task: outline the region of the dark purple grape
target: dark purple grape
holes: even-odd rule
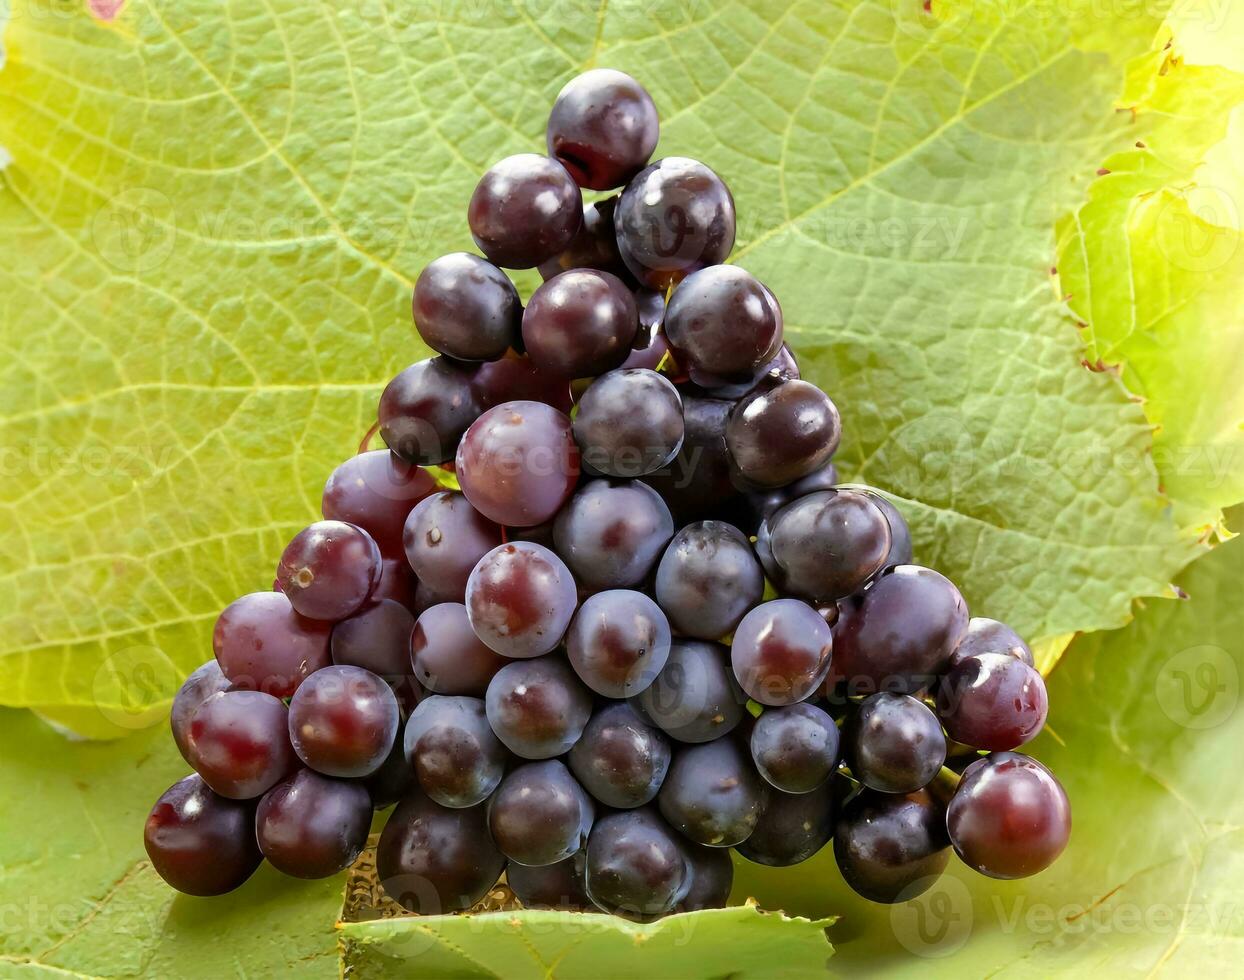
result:
[[[725,437],[730,456],[743,482],[756,487],[779,487],[799,480],[824,466],[838,446],[841,434],[841,424],[837,408],[824,392],[809,382],[793,378],[770,388],[763,387],[740,401],[732,409],[726,426]]]
[[[676,753],[658,796],[659,811],[674,828],[695,842],[709,846],[726,847],[738,845],[748,838],[756,826],[765,803],[766,789],[744,750],[732,739],[720,739],[703,744],[681,747]]]
[[[582,786],[600,803],[611,808],[628,809],[644,805],[654,799],[664,779],[671,760],[671,745],[660,731],[647,723],[626,703],[612,703],[595,712],[570,752],[568,759],[570,768]]]
[[[697,270],[723,262],[729,255],[735,241],[735,206],[730,191],[718,175],[702,163],[685,157],[668,157],[651,164],[634,177],[623,192],[615,216],[619,250],[629,270],[641,283],[655,289],[665,289]]]
[[[414,288],[412,310],[416,328],[423,341],[434,350],[461,361],[489,361],[501,358],[518,339],[522,310],[518,292],[507,276],[494,265],[471,253],[455,252],[436,258],[421,271]]]
[[[392,682],[411,674],[410,651],[411,637],[415,622],[414,616],[407,607],[393,600],[385,599],[370,604],[354,615],[336,624],[331,634],[331,651],[334,664],[360,667]]]
[[[413,611],[417,580],[399,546],[397,554],[391,557],[382,552],[380,578],[370,598],[370,605],[386,600],[394,601]]]
[[[553,537],[556,550],[570,568],[580,586],[589,591],[636,586],[645,579],[674,532],[673,521],[668,508],[657,492],[640,482],[619,482],[600,479],[590,481],[579,489],[557,516],[553,525]]]
[[[572,435],[570,418],[545,404],[532,401],[512,401],[490,408],[471,425],[458,448],[455,468],[464,493],[473,506],[492,521],[514,527],[531,527],[551,519],[577,486],[579,471],[579,452]]]
[[[212,695],[230,689],[231,683],[221,670],[218,661],[213,658],[203,664],[190,674],[179,690],[172,703],[170,714],[170,726],[174,740],[183,758],[190,762],[188,739],[190,723],[194,713],[203,702]]]
[[[416,579],[416,585],[411,609],[417,618],[433,606],[450,602],[461,603],[465,596],[465,587],[457,594],[445,594],[421,581]]]
[[[670,349],[662,328],[665,311],[665,301],[662,293],[641,287],[634,293],[639,317],[639,329],[633,342],[631,352],[620,367],[624,369],[641,369],[658,370]]]
[[[965,659],[987,653],[1002,654],[1019,660],[1031,667],[1036,666],[1031,650],[1022,638],[1010,627],[998,621],[982,617],[974,617],[969,620],[965,634],[951,656],[950,665],[952,669]]]
[[[593,269],[612,274],[624,280],[632,279],[619,254],[613,216],[619,199],[616,195],[600,201],[585,204],[583,211],[583,222],[574,239],[565,251],[541,264],[538,271],[546,282],[563,272],[575,269]]]
[[[415,787],[415,774],[405,758],[403,731],[399,729],[393,747],[383,763],[376,771],[361,779],[359,783],[368,791],[372,806],[377,809],[391,806],[406,796]]]
[[[192,774],[180,780],[162,794],[151,810],[144,827],[144,845],[154,869],[167,884],[183,893],[198,896],[220,895],[237,888],[250,877],[263,860],[254,833],[254,804],[225,798],[213,792],[199,775]]]
[[[261,795],[297,767],[287,728],[288,711],[284,703],[276,697],[259,691],[227,690],[209,696],[193,714],[188,731],[187,745],[190,764],[216,793],[232,799],[252,799]]]
[[[487,646],[506,657],[515,658],[538,657],[552,650],[560,643],[574,613],[577,602],[577,592],[573,578],[563,562],[552,551],[538,544],[519,541],[498,546],[482,558],[469,578],[466,593],[466,605],[471,625],[476,634]]]
[[[421,701],[406,723],[403,747],[404,755],[425,793],[439,805],[456,808],[473,806],[487,799],[502,780],[508,755],[489,725],[483,701],[472,697],[432,695]]]
[[[404,523],[411,509],[421,500],[437,489],[436,483],[425,470],[406,461],[387,449],[357,454],[334,469],[325,485],[322,498],[322,511],[326,519],[347,522],[361,527],[371,535],[385,555],[400,555]]]
[[[692,640],[676,640],[672,642],[668,661],[652,685],[638,696],[634,703],[643,716],[676,740],[688,743],[708,742],[732,731],[742,719],[745,712],[746,695],[740,690],[730,669],[727,650],[718,644]]]
[[[522,319],[522,336],[527,355],[536,366],[552,375],[568,378],[596,376],[617,367],[627,358],[638,329],[638,312],[631,290],[613,274],[592,269],[574,269],[557,275],[539,287],[530,298]]]
[[[904,794],[926,787],[938,773],[945,761],[947,746],[941,725],[932,711],[921,701],[911,696],[881,692],[866,698],[850,719],[844,731],[844,755],[853,775],[866,786],[881,792]]]
[[[780,305],[768,288],[739,266],[715,265],[689,275],[678,285],[669,301],[664,321],[666,335],[679,364],[688,371],[693,382],[706,388],[743,382],[755,383],[758,371],[776,357],[782,345],[783,319]]]
[[[597,911],[586,891],[586,854],[584,850],[575,855],[557,863],[538,867],[527,866],[515,863],[508,866],[506,872],[507,882],[517,898],[525,908],[559,909],[570,911]]]
[[[951,739],[975,748],[996,751],[1014,749],[1035,737],[1044,726],[1048,710],[1048,701],[1045,685],[1040,673],[1021,660],[1002,653],[986,653],[962,660],[943,677],[937,687],[937,714]]]
[[[803,496],[782,508],[768,519],[768,547],[780,576],[775,583],[783,592],[817,603],[833,602],[854,593],[883,568],[892,546],[890,526],[884,514],[866,494],[848,490],[825,490]]]
[[[788,794],[808,793],[827,783],[836,769],[839,753],[839,732],[832,718],[823,710],[811,704],[799,703],[784,707],[767,709],[755,722],[750,737],[750,750],[758,772],[772,786]]]
[[[761,600],[764,590],[764,577],[747,538],[736,528],[721,521],[703,521],[683,528],[675,536],[662,557],[656,573],[655,596],[674,628],[682,634],[705,639],[716,639],[732,633],[749,609]]]
[[[592,802],[561,761],[549,759],[520,765],[504,777],[488,804],[489,828],[496,846],[514,863],[531,866],[545,866],[568,859],[585,847],[595,813]]]
[[[738,846],[738,853],[749,861],[772,867],[786,867],[806,861],[822,849],[833,837],[835,820],[835,790],[832,784],[826,783],[807,793],[791,794],[770,789],[768,802],[752,834]]]
[[[846,680],[850,695],[871,694],[885,689],[894,693],[915,693],[928,686],[948,668],[950,657],[965,631],[969,617],[966,604],[955,586],[941,574],[923,567],[906,565],[887,570],[864,594],[842,603],[842,614],[834,628],[835,648],[835,673]]]
[[[376,874],[385,893],[404,908],[420,915],[436,915],[465,910],[479,902],[497,882],[505,866],[504,856],[495,848],[488,831],[485,805],[456,809],[442,807],[417,790],[399,803],[391,815],[381,835],[376,854]]]
[[[999,752],[968,765],[949,804],[946,821],[950,839],[960,858],[973,869],[992,878],[1011,879],[1033,875],[1047,868],[1064,850],[1071,832],[1070,806],[1065,791],[1053,774],[1038,761],[1017,753]]]
[[[375,542],[362,528],[344,522],[327,520],[313,523],[295,536],[284,549],[277,568],[277,582],[298,613],[309,618],[334,622],[345,618],[362,608],[378,584],[381,571],[381,554]]]
[[[731,520],[743,511],[743,498],[731,480],[731,466],[724,438],[725,428],[733,402],[683,396],[684,442],[671,463],[644,479],[665,499],[678,525],[708,518]]]
[[[676,834],[650,807],[610,813],[595,821],[585,854],[587,891],[594,904],[606,911],[631,917],[653,917],[668,913],[685,898],[691,885],[691,867]]]
[[[391,380],[382,393],[378,407],[379,432],[388,448],[408,462],[426,465],[440,464],[452,459],[463,435],[480,414],[483,408],[473,383],[473,376],[470,368],[440,355],[413,364]]]
[[[654,371],[639,369],[613,370],[603,375],[590,385],[580,400],[573,424],[574,437],[581,451],[584,466],[589,472],[628,478],[654,473],[673,459],[681,446],[685,434],[681,400],[673,384]]]
[[[477,698],[483,697],[492,678],[508,661],[481,641],[472,630],[465,605],[458,603],[442,603],[430,607],[421,614],[409,639],[409,661],[417,680],[429,691],[444,695],[466,695]]]
[[[610,69],[593,69],[578,75],[564,86],[553,105],[547,125],[547,151],[564,165],[581,187],[597,190],[604,190],[624,185],[646,165],[658,141],[659,125],[656,107],[644,87],[628,74]]]
[[[885,794],[866,789],[846,803],[836,823],[834,839],[834,853],[839,868],[848,885],[867,900],[885,904],[909,900],[928,889],[950,861],[943,808],[925,791],[902,795]]]
[[[372,802],[367,790],[361,784],[330,778],[308,769],[302,769],[267,792],[259,803],[255,823],[255,834],[264,857],[280,872],[297,878],[314,879],[332,876],[352,864],[366,844],[372,816]]]
[[[569,379],[555,376],[537,367],[527,356],[512,353],[499,360],[482,364],[476,368],[473,381],[482,409],[486,410],[507,402],[518,401],[535,401],[543,403],[563,413],[569,413],[573,406]]]
[[[788,495],[788,502],[818,491],[837,489],[838,473],[835,463],[831,462],[817,470],[783,488]],[[885,501],[878,494],[871,495]],[[878,507],[882,507],[881,503],[874,501]]]
[[[279,698],[290,696],[309,674],[331,663],[330,646],[331,625],[326,622],[308,619],[296,613],[288,597],[280,592],[258,592],[242,596],[226,607],[216,622],[212,639],[213,650],[224,674],[235,687],[266,692]]]
[[[404,549],[408,562],[420,579],[449,601],[462,601],[471,571],[483,556],[503,542],[502,528],[480,514],[460,492],[440,491],[420,502],[409,514],[404,529]]]
[[[801,601],[790,599],[778,599],[759,605],[746,615],[735,630],[731,646],[732,667],[741,687],[751,698],[765,705],[788,705],[806,699],[823,682],[829,670],[833,642],[830,628],[816,610]]]
[[[491,262],[503,267],[518,269],[533,268],[561,253],[571,244],[581,224],[583,203],[580,189],[569,172],[555,160],[535,154],[523,153],[504,158],[487,171],[476,186],[468,207],[468,220],[474,241]]]
[[[564,639],[568,658],[581,680],[596,693],[609,698],[621,699],[637,694],[649,687],[668,659],[671,637],[669,622],[657,603],[642,592],[618,589],[601,592],[586,599],[574,616]]]
[[[593,697],[563,659],[555,656],[511,663],[496,674],[489,685],[485,700],[488,720],[499,739],[515,754],[526,759],[546,759],[564,754],[578,741],[591,715]]]
[[[318,671],[300,686],[291,700],[288,715],[289,739],[303,764],[325,775],[350,778],[368,776],[382,765],[394,744],[399,724],[399,708],[394,692],[381,678],[359,667],[334,665]]]
[[[749,395],[761,386],[772,387],[784,381],[800,378],[800,372],[794,353],[787,344],[782,343],[775,356],[757,368],[746,378],[740,381],[726,384],[702,385],[689,381],[679,387],[685,398],[689,394],[726,400],[737,400]]]
[[[691,883],[685,897],[676,905],[675,912],[689,912],[709,908],[725,908],[733,885],[734,868],[729,849],[699,845],[685,840],[681,845],[688,862]]]
[[[872,501],[885,515],[891,530],[891,548],[885,562],[887,568],[911,563],[913,554],[911,534],[907,522],[895,505],[878,492],[864,489],[870,494]]]
[[[756,523],[752,526],[758,526],[787,505],[805,496],[820,491],[837,489],[838,477],[837,466],[831,461],[813,473],[787,486],[748,493],[748,501],[752,516]]]

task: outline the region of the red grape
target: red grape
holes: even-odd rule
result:
[[[430,607],[421,614],[409,639],[409,657],[416,679],[432,693],[447,695],[466,695],[482,699],[493,676],[509,661],[482,642],[472,630],[466,607],[460,603],[441,603]]]
[[[295,536],[285,548],[277,568],[277,581],[297,612],[309,618],[334,621],[344,619],[362,607],[379,583],[381,572],[381,556],[375,541],[361,528],[344,522],[324,520],[314,523]]]
[[[766,705],[788,705],[807,698],[824,680],[829,670],[832,645],[831,629],[816,610],[804,603],[793,599],[780,599],[761,604],[743,617],[734,634],[731,646],[731,659],[736,678],[750,697]]]
[[[439,915],[463,910],[475,905],[496,883],[505,867],[505,858],[496,848],[488,834],[485,805],[456,809],[442,807],[417,790],[401,802],[392,813],[381,835],[376,854],[377,877],[386,894],[403,907],[420,915]]]
[[[648,161],[658,141],[659,125],[656,107],[645,88],[630,75],[611,69],[593,69],[576,76],[563,87],[554,104],[547,123],[548,152],[560,161],[582,187],[598,190],[613,188],[627,183]]]
[[[308,769],[302,769],[270,790],[259,803],[255,823],[255,832],[262,854],[279,871],[295,877],[309,879],[329,877],[347,868],[366,845],[372,814],[372,805],[367,789],[359,784],[327,777]]]
[[[487,171],[476,186],[468,207],[468,220],[474,240],[490,261],[500,266],[517,269],[535,267],[564,251],[574,239],[582,220],[582,195],[572,176],[554,159],[524,152],[504,158]]]
[[[290,697],[307,675],[330,664],[330,624],[300,616],[293,608],[288,597],[280,592],[258,592],[243,596],[226,607],[215,624],[212,641],[214,653],[225,675],[235,687],[264,691],[278,697]]]
[[[466,589],[466,606],[473,631],[486,645],[506,657],[517,658],[537,657],[549,652],[560,643],[575,610],[577,595],[573,578],[564,564],[552,551],[538,544],[520,541],[499,546],[483,557],[472,572]]]
[[[289,738],[299,758],[308,766],[325,775],[341,777],[360,777],[368,775],[380,767],[393,746],[399,724],[398,704],[394,693],[382,679],[362,668],[351,666],[329,666],[311,676],[295,693],[289,705]]]
[[[322,500],[324,518],[354,524],[369,532],[384,554],[400,554],[403,527],[407,516],[413,506],[436,489],[436,483],[425,470],[402,459],[387,448],[358,454],[346,460],[333,471],[325,485]]]
[[[486,517],[503,525],[527,527],[549,521],[574,490],[579,476],[579,453],[572,436],[570,419],[550,406],[534,401],[507,402],[486,411],[469,427],[457,451],[456,469],[462,489],[470,503]]]
[[[1013,752],[999,752],[973,763],[965,770],[947,811],[947,827],[956,851],[969,866],[990,877],[1008,879],[1030,876],[1049,866],[1064,849],[1070,836],[1071,818],[1067,795],[1055,777],[1038,761]]]
[[[250,877],[263,860],[253,833],[254,804],[225,798],[213,792],[199,776],[192,774],[177,782],[162,795],[153,807],[144,827],[144,844],[152,865],[163,880],[178,891],[195,896],[221,895],[236,888]]]
[[[258,691],[228,690],[213,695],[204,701],[191,717],[187,741],[189,762],[216,793],[234,799],[250,799],[260,796],[297,767],[287,730],[288,712],[284,703],[276,697]]]

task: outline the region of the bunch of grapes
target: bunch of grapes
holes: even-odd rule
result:
[[[482,256],[454,252],[428,264],[414,285],[414,325],[437,355],[401,371],[380,397],[377,424],[388,449],[357,454],[328,478],[321,520],[296,535],[280,557],[274,590],[239,597],[216,621],[213,658],[193,673],[172,705],[172,734],[194,772],[163,794],[146,821],[146,846],[156,870],[176,889],[206,896],[239,886],[263,860],[298,878],[329,876],[351,865],[366,843],[374,809],[395,805],[378,843],[377,872],[391,898],[422,915],[469,909],[504,876],[523,905],[605,911],[639,919],[725,904],[732,885],[731,851],[766,866],[792,866],[829,845],[849,886],[875,902],[905,901],[932,883],[954,851],[972,868],[999,879],[1034,874],[1059,856],[1071,828],[1066,794],[1046,768],[1015,750],[1043,728],[1048,702],[1027,645],[1003,623],[970,616],[958,589],[938,572],[912,563],[911,536],[900,512],[873,488],[838,484],[839,413],[827,394],[800,377],[774,294],[727,259],[735,238],[735,206],[725,183],[702,162],[673,156],[649,164],[659,130],[653,100],[631,76],[594,69],[568,83],[548,118],[548,154],[506,157],[478,182],[467,215]],[[545,280],[524,305],[503,268],[538,268]],[[622,191],[584,205],[582,191]]]

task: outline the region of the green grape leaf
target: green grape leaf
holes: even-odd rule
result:
[[[0,85],[0,142],[13,157],[0,182],[0,337],[10,354],[0,366],[0,427],[7,477],[0,492],[0,704],[27,707],[88,736],[118,735],[160,717],[182,676],[207,657],[211,621],[233,596],[268,586],[281,544],[316,513],[321,482],[367,431],[381,384],[424,352],[408,326],[411,277],[436,253],[470,246],[463,209],[477,175],[503,154],[540,147],[545,112],[561,83],[586,65],[614,64],[648,83],[664,118],[661,150],[708,160],[735,188],[741,223],[736,258],[775,287],[807,373],[836,398],[847,424],[841,470],[892,491],[912,516],[919,558],[957,580],[976,611],[1008,620],[1035,642],[1124,623],[1136,597],[1157,595],[1200,547],[1159,493],[1148,420],[1117,378],[1080,368],[1081,342],[1055,290],[1053,223],[1078,204],[1100,159],[1131,144],[1149,123],[1114,111],[1128,59],[1147,50],[1158,15],[1129,9],[1052,17],[1039,5],[848,2],[740,0],[619,4],[383,4],[99,3],[84,5],[15,0]]]
[[[412,972],[435,977],[489,978],[624,977],[658,975],[701,980],[726,976],[796,978],[822,974],[832,951],[824,933],[831,919],[811,920],[763,912],[751,905],[682,914],[648,924],[636,924],[613,916],[542,911],[496,912],[479,915],[392,919],[342,925],[344,965],[352,977],[387,977]]]
[[[1008,882],[982,878],[954,860],[946,875],[916,902],[888,909],[854,898],[836,876],[831,855],[823,852],[807,864],[773,874],[739,861],[735,893],[753,895],[765,906],[813,916],[832,908],[842,919],[829,935],[837,950],[830,971],[848,976],[885,969],[886,975],[1040,977],[1070,973],[1109,976],[1213,976],[1234,970],[1244,932],[1237,885],[1244,870],[1244,798],[1230,769],[1244,735],[1241,678],[1244,674],[1244,607],[1238,601],[1244,542],[1236,538],[1194,564],[1180,580],[1190,599],[1150,604],[1123,630],[1078,637],[1049,679],[1050,714],[1047,731],[1029,747],[1062,780],[1073,806],[1071,845],[1054,866],[1033,878]],[[1232,524],[1239,527],[1244,512],[1234,510]]]
[[[1125,386],[1142,398],[1145,415],[1155,424],[1154,455],[1165,491],[1175,503],[1178,520],[1209,535],[1220,529],[1222,509],[1244,499],[1244,390],[1235,380],[1244,349],[1244,242],[1240,208],[1244,201],[1244,174],[1215,172],[1212,161],[1219,155],[1239,161],[1244,141],[1244,75],[1220,66],[1192,64],[1206,32],[1186,24],[1187,35],[1176,33],[1174,45],[1141,64],[1127,101],[1158,120],[1142,141],[1106,159],[1085,203],[1060,223],[1059,279],[1081,321],[1087,360],[1097,368],[1118,370]],[[1207,389],[1214,397],[1196,396]]]
[[[342,901],[342,878],[305,882],[285,878],[265,864],[244,886],[224,901],[177,895],[160,880],[147,860],[142,841],[143,822],[155,798],[187,771],[165,727],[109,743],[69,742],[28,712],[0,709],[0,872],[0,977],[116,977],[338,975],[338,955],[333,926]]]

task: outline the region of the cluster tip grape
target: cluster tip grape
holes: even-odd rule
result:
[[[366,845],[374,811],[393,806],[377,846],[377,877],[392,900],[423,916],[470,909],[504,878],[521,905],[613,913],[640,921],[726,904],[732,888],[732,853],[765,866],[793,866],[829,845],[845,881],[864,898],[885,904],[910,899],[945,869],[952,852],[981,874],[1006,879],[1040,872],[1062,852],[1071,830],[1067,795],[1049,770],[1016,750],[1043,729],[1047,690],[1025,642],[1002,622],[974,617],[949,579],[915,563],[904,517],[876,488],[841,484],[833,458],[843,427],[833,400],[799,373],[774,292],[728,259],[735,237],[735,204],[726,183],[704,163],[680,156],[649,162],[658,140],[657,108],[641,84],[621,71],[592,70],[568,82],[549,115],[547,153],[506,157],[483,176],[470,200],[467,222],[482,256],[458,251],[429,262],[413,288],[414,327],[436,355],[407,367],[384,388],[376,415],[386,449],[362,452],[338,466],[323,489],[323,517],[292,538],[277,562],[275,589],[242,596],[222,611],[212,637],[214,657],[191,674],[172,705],[171,732],[193,773],[171,787],[149,813],[144,840],[155,869],[176,890],[215,896],[240,886],[264,860],[295,878],[328,877],[350,866]],[[545,281],[524,304],[504,269],[537,268]],[[433,474],[453,472],[460,491]],[[584,190],[610,192],[585,204]]]

